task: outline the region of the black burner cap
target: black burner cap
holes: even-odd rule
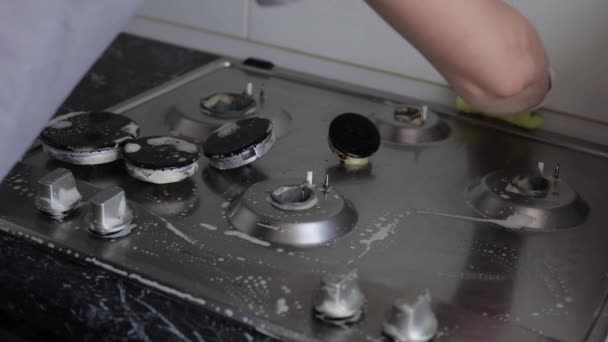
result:
[[[379,149],[380,143],[380,135],[378,130],[374,123],[366,117],[362,115],[353,113],[344,113],[333,119],[329,128],[329,141],[332,148],[345,155],[354,158],[366,158],[372,155]]]
[[[73,151],[92,151],[110,148],[117,147],[134,138],[139,134],[139,128],[135,122],[128,118],[122,115],[109,112],[81,112],[77,113],[71,113],[54,118],[41,133],[40,138],[46,145],[62,150]]]
[[[195,163],[200,157],[200,151],[197,145],[189,141],[183,139],[170,136],[152,136],[150,137],[144,137],[131,141],[124,146],[122,153],[123,159],[130,164],[142,168],[154,170],[180,168]]]
[[[231,122],[224,125],[211,134],[204,144],[203,147],[204,154],[209,158],[223,158],[232,156],[243,152],[254,146],[258,145],[269,137],[272,133],[272,123],[269,119],[254,117]]]

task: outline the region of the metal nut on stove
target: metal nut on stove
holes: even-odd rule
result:
[[[315,295],[313,305],[318,318],[327,322],[334,322],[340,324],[358,321],[362,314],[365,298],[358,284],[358,274],[356,270],[347,272],[327,275],[322,278],[320,285]]]
[[[131,210],[128,205],[124,190],[118,187],[114,187],[100,192],[90,199],[90,205],[88,218],[90,223],[90,231],[98,236],[111,238],[121,236],[128,233],[132,227],[131,223],[133,219],[133,215]]]
[[[393,306],[389,317],[383,324],[383,333],[397,342],[425,342],[431,340],[437,332],[438,328],[438,323],[431,307],[431,296],[428,290],[413,296],[403,297],[396,300]]]
[[[58,168],[46,175],[38,181],[38,190],[35,199],[35,205],[38,210],[56,220],[60,220],[74,211],[79,207],[81,199],[81,195],[78,190],[72,173],[68,169]]]

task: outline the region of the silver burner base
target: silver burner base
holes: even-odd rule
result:
[[[120,159],[120,148],[117,144],[116,148],[111,148],[89,151],[70,151],[57,149],[46,144],[42,144],[44,150],[48,155],[54,159],[74,165],[97,165],[109,163]]]
[[[350,231],[354,226],[357,220],[357,214],[353,205],[340,194],[331,188],[327,193],[316,188],[311,188],[318,201],[314,207],[306,210],[299,211],[282,210],[273,205],[270,193],[282,186],[292,184],[297,184],[299,180],[269,180],[255,184],[247,190],[236,204],[229,212],[229,219],[232,225],[242,232],[265,241],[282,244],[298,246],[306,246],[317,245],[329,241]]]
[[[126,168],[129,174],[133,177],[139,180],[155,184],[166,184],[180,182],[192,176],[198,169],[198,162],[193,163],[180,168],[164,169],[157,169],[159,170],[137,167],[125,161]]]
[[[555,180],[545,197],[540,198],[527,196],[509,191],[511,179],[527,172],[522,170],[507,171],[503,170],[491,173],[472,183],[467,189],[465,196],[468,204],[484,216],[494,219],[504,220],[513,215],[520,215],[532,218],[525,228],[547,230],[570,228],[583,224],[587,217],[589,210],[587,205],[571,187],[561,179]]]

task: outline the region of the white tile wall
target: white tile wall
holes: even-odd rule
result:
[[[194,27],[245,38],[247,34],[247,30],[248,8],[249,0],[146,0],[140,10],[138,14],[145,16]]]
[[[602,0],[510,0],[513,4],[525,14],[536,25],[549,53],[553,67],[557,73],[557,80],[554,91],[548,105],[553,108],[567,112],[576,113],[608,122],[608,40],[606,36],[608,32],[608,1]]]
[[[305,0],[288,6],[269,8],[252,4],[250,22],[249,38],[253,40],[303,51],[340,60],[438,82],[444,82],[442,78],[424,58],[395,32],[362,1],[356,0]]]

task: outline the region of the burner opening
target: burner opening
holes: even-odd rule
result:
[[[201,100],[200,106],[202,111],[207,114],[225,118],[234,118],[249,115],[255,112],[256,108],[256,102],[253,97],[245,94],[227,93],[215,93]]]
[[[546,197],[550,189],[552,184],[550,180],[540,175],[535,175],[531,176],[516,176],[507,187],[506,191],[517,193],[525,196],[534,197]]]
[[[467,204],[487,218],[506,222],[520,216],[527,216],[534,219],[519,226],[524,228],[544,230],[548,231],[577,227],[585,222],[589,212],[589,208],[587,204],[574,189],[561,179],[557,180],[554,176],[543,176],[541,167],[537,170],[501,170],[490,173],[472,182],[466,192]]]
[[[306,185],[283,185],[274,190],[271,194],[270,199],[271,204],[280,209],[287,210],[304,210],[312,208],[313,206],[317,204],[318,200],[313,190]]]
[[[421,108],[417,107],[409,106],[401,107],[395,109],[394,116],[395,121],[403,122],[419,127],[425,124],[428,109],[425,106]]]

